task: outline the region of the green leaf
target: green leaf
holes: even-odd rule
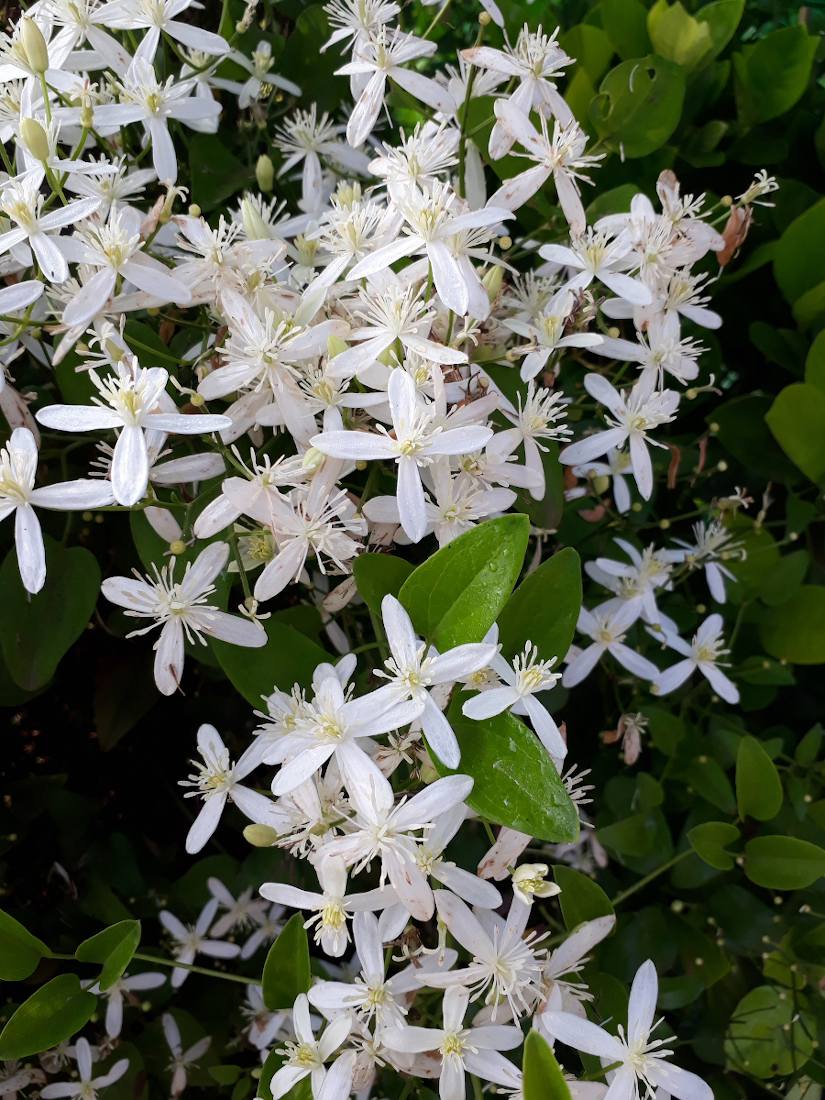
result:
[[[570,1100],[571,1094],[560,1067],[549,1044],[537,1031],[531,1029],[525,1042],[523,1061],[523,1092],[524,1100]]]
[[[805,381],[825,391],[825,330],[817,335],[808,352],[805,363]]]
[[[787,112],[802,96],[808,84],[818,43],[818,37],[809,35],[804,26],[798,24],[774,31],[733,55],[737,108],[742,121],[747,127],[773,119]]]
[[[743,818],[748,816],[760,821],[766,821],[776,816],[781,807],[783,799],[783,788],[778,772],[772,761],[758,740],[750,736],[745,736],[740,741],[737,755],[735,780],[737,804],[739,816]]]
[[[599,80],[607,69],[614,52],[613,46],[606,32],[595,26],[583,23],[572,28],[560,36],[560,45],[570,56],[575,58],[577,67],[583,69],[591,81]]]
[[[802,584],[810,566],[810,557],[807,550],[798,550],[782,556],[780,560],[764,580],[760,588],[759,596],[762,601],[770,606],[777,606],[787,601]]]
[[[721,53],[731,40],[741,20],[745,6],[745,0],[717,0],[707,4],[696,12],[695,18],[702,23],[707,25],[709,30],[711,43],[711,53],[703,59],[703,63],[714,59]]]
[[[529,535],[529,521],[524,515],[509,515],[480,524],[442,548],[414,570],[401,587],[399,597],[420,634],[442,651],[459,644],[481,641],[504,607],[521,570]]]
[[[310,989],[311,977],[308,941],[303,915],[296,913],[289,920],[269,950],[263,967],[262,988],[264,1003],[270,1011],[291,1009],[296,998]]]
[[[76,950],[75,955],[78,961],[103,964],[98,982],[101,992],[105,992],[121,977],[135,954],[141,938],[141,926],[138,920],[123,920],[111,926],[82,942]]]
[[[100,586],[101,574],[94,556],[81,546],[66,549],[49,537],[45,537],[47,576],[44,588],[35,596],[30,596],[21,583],[14,549],[9,553],[0,568],[0,603],[4,611],[0,619],[0,644],[8,671],[17,684],[28,691],[35,691],[50,681],[62,657],[83,632],[94,610]]]
[[[267,645],[250,650],[211,638],[210,645],[221,667],[234,687],[253,707],[260,707],[262,699],[270,695],[276,687],[287,692],[297,683],[304,687],[309,687],[315,669],[319,664],[331,660],[330,655],[303,633],[273,617],[262,622],[268,636]]]
[[[13,1013],[0,1034],[0,1060],[17,1060],[42,1052],[69,1039],[87,1023],[97,1007],[97,997],[82,989],[78,977],[73,974],[65,974],[54,978],[40,988]]]
[[[573,638],[582,600],[582,589],[580,560],[576,551],[568,547],[559,551],[526,577],[511,596],[499,617],[499,638],[504,656],[511,657],[523,650],[526,643],[531,640],[537,647],[541,658],[547,660],[554,656],[561,662],[568,651]]]
[[[819,287],[822,281],[822,267],[817,258],[825,248],[825,198],[821,200],[806,210],[787,227],[776,245],[774,256],[774,276],[787,302],[794,303],[806,293]]]
[[[461,762],[455,771],[446,768],[435,756],[434,761],[441,776],[459,773],[474,778],[474,787],[467,799],[468,805],[489,820],[549,842],[569,842],[579,836],[578,814],[549,756],[533,732],[517,718],[508,712],[483,721],[474,721],[461,714],[461,704],[471,696],[463,692],[452,700],[448,716],[461,748]]]
[[[825,392],[814,386],[806,383],[795,383],[785,388],[778,394],[766,416],[766,420],[776,440],[795,465],[812,481],[819,483],[825,481]]]
[[[599,6],[602,24],[617,53],[624,60],[641,57],[648,53],[651,45],[647,29],[647,10],[640,0],[602,0]]]
[[[645,57],[624,61],[606,75],[590,108],[590,117],[600,137],[626,158],[644,157],[660,148],[670,138],[680,120],[685,91],[685,77],[682,69],[672,62],[652,54]]]
[[[796,664],[813,665],[825,662],[825,587],[816,585],[802,585],[787,601],[766,611],[759,625],[759,635],[766,652],[775,657]]]
[[[710,57],[713,44],[709,24],[700,22],[689,13],[678,0],[671,5],[665,0],[656,0],[648,15],[647,22],[649,35],[655,52],[689,70]]]
[[[224,202],[251,182],[254,177],[252,171],[237,158],[215,134],[195,133],[188,137],[189,162],[192,184],[191,200],[201,206],[205,212]]]
[[[601,887],[588,876],[568,866],[560,864],[553,867],[554,878],[561,891],[558,898],[566,927],[571,931],[583,922],[614,914],[614,910],[610,900]]]
[[[784,990],[773,986],[763,985],[749,991],[734,1008],[724,1046],[725,1055],[732,1068],[756,1078],[773,1078],[777,1075],[787,1075],[798,1072],[814,1050],[813,1042],[817,1032],[817,1024],[809,1014],[799,1010],[797,999]],[[799,1096],[803,1096],[810,1090],[804,1090]]]
[[[37,967],[41,958],[49,954],[49,949],[44,942],[30,933],[20,922],[4,911],[0,909],[0,981],[20,981],[30,976]]]
[[[353,561],[353,572],[359,592],[372,613],[380,619],[381,613],[381,603],[385,595],[389,594],[397,596],[402,586],[413,570],[413,566],[406,560],[391,554],[366,553],[359,556]]]
[[[687,839],[695,853],[709,866],[722,871],[730,870],[735,865],[735,858],[725,850],[741,836],[739,829],[730,823],[720,822],[707,822],[696,826],[687,832]]]
[[[825,849],[807,841],[793,837],[777,835],[756,837],[745,845],[744,854],[745,858],[744,869],[748,878],[757,885],[780,890],[791,890],[804,889],[812,885],[825,875]]]

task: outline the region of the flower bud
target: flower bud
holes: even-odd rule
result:
[[[487,270],[482,277],[482,282],[488,295],[488,299],[492,302],[496,299],[501,290],[504,276],[503,270],[500,266],[496,265]]]
[[[33,72],[41,75],[45,73],[49,66],[48,48],[44,37],[40,29],[33,19],[24,16],[20,21],[19,28],[20,39],[27,59]]]
[[[244,838],[254,847],[271,847],[278,841],[278,832],[269,826],[257,823],[246,826],[243,831]]]
[[[274,182],[274,167],[271,159],[267,154],[263,154],[258,157],[256,164],[255,173],[257,184],[261,191],[268,193],[272,191]]]
[[[313,447],[309,447],[304,454],[302,461],[302,467],[306,470],[314,472],[322,466],[325,460],[325,455],[320,451]]]
[[[489,26],[492,21],[492,17],[490,15],[487,11],[482,11],[478,17],[478,22],[480,26],[485,27]]]
[[[241,202],[241,213],[244,230],[248,239],[253,240],[265,240],[269,238],[269,229],[258,208],[247,195]]]
[[[594,477],[592,482],[594,490],[598,495],[604,494],[608,489],[610,481],[608,476],[604,475],[599,475]]]
[[[202,215],[202,210],[199,204],[193,203],[188,208],[188,215],[194,218],[198,218]]]
[[[20,130],[21,138],[27,149],[36,160],[43,162],[48,160],[50,150],[47,136],[45,130],[38,120],[29,117],[21,119]]]

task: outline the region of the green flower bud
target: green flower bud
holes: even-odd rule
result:
[[[32,117],[22,118],[20,125],[20,132],[23,142],[28,150],[35,159],[41,162],[47,161],[50,152],[47,135],[41,123]]]
[[[48,48],[44,37],[39,27],[31,18],[23,17],[19,25],[19,32],[22,45],[32,71],[38,74],[44,74],[49,66]]]
[[[271,159],[268,155],[264,154],[258,157],[255,170],[256,180],[261,191],[268,193],[272,191],[274,180],[274,167]]]

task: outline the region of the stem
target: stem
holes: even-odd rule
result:
[[[213,969],[191,964],[187,964],[151,954],[136,952],[133,956],[134,960],[144,961],[174,969],[182,969],[201,974],[246,985],[255,984],[255,978],[225,973]],[[49,952],[45,957],[55,960],[77,962],[76,956],[72,954],[53,952]]]
[[[436,14],[425,31],[422,37],[427,40],[434,29],[435,29],[451,5],[452,0],[445,0],[441,8]]]
[[[616,907],[661,875],[688,857],[694,854],[692,849],[686,849],[676,855],[625,890],[621,892],[612,899],[612,906]]]

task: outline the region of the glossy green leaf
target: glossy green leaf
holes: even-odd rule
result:
[[[798,24],[776,30],[733,55],[737,105],[742,122],[749,126],[776,118],[790,109],[800,98],[807,87],[818,42],[817,36],[809,35],[804,25]]]
[[[696,19],[707,26],[709,30],[711,47],[710,54],[703,59],[703,64],[719,55],[732,39],[741,21],[745,6],[745,0],[715,0],[701,7],[695,14]]]
[[[808,352],[805,363],[805,381],[825,391],[825,330],[817,335]]]
[[[795,997],[789,995],[788,991],[774,986],[763,985],[749,991],[738,1003],[733,1010],[724,1046],[725,1054],[732,1068],[761,1079],[796,1073],[813,1052],[817,1026],[810,1013],[801,1012]],[[809,1090],[805,1089],[799,1095],[801,1100]]]
[[[531,1029],[525,1042],[523,1060],[523,1092],[524,1100],[570,1100],[571,1094],[560,1067],[549,1044],[537,1031]]]
[[[524,579],[509,599],[499,617],[499,638],[504,656],[511,657],[523,650],[526,643],[531,640],[537,647],[541,658],[547,660],[555,656],[559,665],[564,658],[573,639],[582,599],[581,563],[577,552],[568,546],[561,550],[544,562]]]
[[[35,691],[50,681],[62,657],[83,632],[93,613],[100,587],[101,573],[95,557],[82,547],[65,548],[50,538],[45,537],[47,576],[44,588],[35,596],[30,596],[21,583],[14,549],[9,553],[0,567],[0,605],[4,609],[0,621],[0,644],[7,669],[16,683],[28,691]]]
[[[509,515],[480,524],[442,548],[414,570],[401,587],[399,597],[420,634],[441,650],[463,643],[481,641],[498,617],[510,594],[521,570],[529,534],[529,521],[524,515]]]
[[[825,875],[825,848],[796,837],[776,835],[756,837],[747,843],[744,850],[745,859],[744,868],[747,877],[757,885],[778,890],[791,890],[804,889],[812,885]]]
[[[353,572],[359,592],[372,613],[380,619],[381,611],[381,603],[385,595],[389,594],[397,596],[402,586],[413,570],[413,566],[404,559],[391,554],[368,553],[358,556],[353,563]]]
[[[765,611],[759,625],[759,635],[766,652],[775,657],[795,664],[812,665],[825,663],[825,586],[811,585],[802,585],[788,600]]]
[[[566,927],[571,930],[586,921],[613,914],[614,910],[609,898],[599,885],[587,875],[563,864],[559,864],[553,867],[554,878],[561,891],[558,898]]]
[[[680,119],[685,92],[685,77],[681,67],[670,61],[652,54],[645,57],[624,61],[606,75],[599,88],[599,93],[591,105],[590,117],[600,137],[626,158],[646,156],[658,149],[670,138]]]
[[[797,383],[787,387],[778,394],[766,416],[766,420],[777,441],[788,456],[809,479],[818,483],[825,481],[825,393],[817,387],[806,383]]]
[[[263,997],[267,1008],[271,1011],[291,1009],[297,996],[308,991],[311,983],[311,976],[308,940],[303,917],[300,913],[295,913],[286,924],[269,950],[263,967],[262,986]]]
[[[260,708],[263,699],[271,694],[276,687],[288,693],[295,683],[308,688],[317,665],[331,659],[329,654],[304,634],[274,617],[262,622],[268,638],[267,644],[259,648],[245,648],[212,639],[210,645],[221,667],[232,684],[253,707]]]
[[[788,302],[794,303],[806,293],[816,289],[822,282],[822,267],[817,258],[825,247],[825,199],[821,199],[802,213],[787,227],[776,245],[774,256],[774,274],[782,294]]]
[[[647,8],[638,0],[602,0],[599,6],[602,24],[617,53],[624,60],[641,57],[649,52],[651,46],[647,28]]]
[[[678,0],[672,4],[665,0],[656,0],[648,13],[648,30],[655,52],[689,70],[710,57],[713,45],[710,27],[690,14]]]
[[[722,871],[729,870],[735,865],[735,859],[726,849],[737,841],[741,834],[737,827],[727,822],[707,822],[696,826],[688,831],[687,838],[692,848],[703,861],[715,869]]]
[[[124,920],[105,929],[84,941],[77,948],[75,954],[78,961],[103,964],[98,984],[103,993],[120,978],[131,961],[140,942],[141,934],[141,923],[136,920]]]
[[[782,784],[775,765],[758,740],[750,736],[746,736],[741,739],[737,755],[735,780],[738,811],[741,818],[750,817],[760,821],[766,821],[776,816],[781,807],[783,799]]]
[[[38,989],[16,1010],[0,1033],[0,1060],[18,1060],[49,1049],[69,1039],[79,1031],[91,1017],[97,1006],[97,997],[82,989],[78,977],[72,974],[64,974],[54,978]]]
[[[44,942],[30,933],[20,922],[4,911],[0,909],[0,981],[20,981],[30,976],[37,967],[41,958],[49,954],[49,949]]]
[[[533,732],[509,711],[484,721],[474,721],[461,714],[461,705],[470,695],[461,693],[451,703],[448,716],[461,748],[461,760],[457,769],[449,770],[434,757],[438,771],[443,775],[459,773],[471,776],[475,785],[467,800],[469,806],[488,820],[551,842],[573,841],[579,832],[578,814],[549,756]]]

